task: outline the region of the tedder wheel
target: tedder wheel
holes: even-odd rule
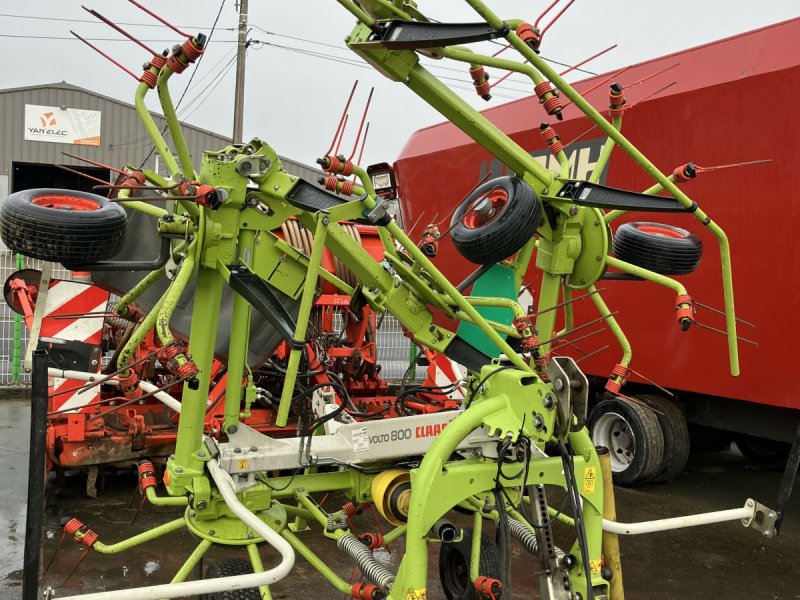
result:
[[[469,261],[480,265],[496,263],[507,258],[522,248],[532,237],[538,226],[541,213],[541,207],[535,192],[526,182],[517,177],[506,176],[491,180],[476,188],[455,211],[451,221],[451,237],[454,245],[460,254]]]
[[[619,397],[600,402],[589,413],[587,424],[591,438],[596,446],[606,446],[609,450],[614,483],[624,486],[633,486],[645,484],[653,479],[658,474],[662,464],[664,449],[664,440],[661,428],[654,412],[647,407]]]
[[[439,569],[441,584],[447,600],[478,600],[478,592],[469,577],[470,560],[473,534],[472,528],[464,528],[462,538],[459,542],[442,543],[439,558]],[[482,533],[481,538],[479,574],[494,579],[501,579],[502,574],[499,551],[495,543],[486,533]]]
[[[647,394],[640,394],[635,397],[653,409],[661,427],[664,441],[664,447],[663,460],[658,473],[652,482],[663,482],[670,481],[683,472],[689,455],[690,446],[688,425],[682,411],[674,402],[662,396]]]
[[[125,237],[127,217],[123,208],[98,195],[77,191],[58,189],[28,189],[7,196],[0,209],[0,236],[9,249],[29,257],[70,265],[89,264],[112,257],[121,249]]]
[[[619,259],[663,275],[682,275],[694,272],[700,263],[703,249],[701,240],[687,230],[669,225],[649,222],[633,222],[620,225],[615,234],[613,242],[614,255]]]
[[[212,563],[207,570],[205,579],[208,579],[249,574],[253,573],[253,568],[249,561],[239,558],[225,559]],[[207,596],[207,600],[260,600],[261,597],[258,588],[247,588],[213,593]]]
[[[784,442],[742,434],[738,434],[734,439],[737,447],[744,457],[751,462],[760,466],[771,469],[782,468],[785,464],[791,448],[790,444]]]

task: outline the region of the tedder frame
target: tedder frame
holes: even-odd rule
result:
[[[167,461],[164,482],[168,496],[158,496],[151,466],[141,466],[141,488],[153,505],[185,506],[184,516],[117,544],[106,545],[82,522],[71,520],[66,532],[99,553],[117,553],[185,528],[202,540],[169,584],[81,596],[85,598],[162,598],[258,587],[262,598],[270,598],[269,585],[289,574],[297,552],[339,591],[357,598],[421,599],[427,597],[428,544],[457,541],[462,535],[445,518],[454,507],[474,514],[468,583],[483,597],[511,597],[508,575],[483,572],[480,558],[484,520],[517,539],[539,559],[542,597],[574,600],[614,597],[614,585],[622,584],[613,550],[604,547],[604,485],[600,457],[585,428],[588,383],[572,359],[553,355],[552,342],[573,330],[570,305],[573,290],[586,290],[624,352],[611,381],[623,384],[631,348],[595,285],[609,266],[675,290],[678,325],[687,330],[693,322],[692,298],[678,281],[609,256],[611,236],[606,209],[688,212],[719,239],[731,375],[739,374],[730,254],[724,231],[621,134],[621,111],[609,122],[538,55],[539,31],[521,20],[502,20],[480,0],[466,0],[482,20],[474,24],[432,23],[409,0],[337,0],[359,20],[346,41],[349,47],[391,80],[400,81],[505,164],[534,199],[529,236],[510,256],[492,261],[512,275],[512,297],[467,296],[439,272],[431,260],[392,219],[364,169],[341,156],[327,154],[319,160],[326,174],[325,191],[283,170],[277,152],[259,139],[204,154],[198,171],[193,167],[167,85],[204,51],[204,36],[189,36],[169,54],[152,56],[134,94],[137,113],[171,176],[128,167],[129,177],[116,186],[116,202],[153,217],[177,267],[167,290],[120,352],[118,385],[127,398],[135,399],[144,386],[128,366],[141,337],[154,327],[184,383],[181,403],[164,394],[156,396],[180,414],[175,452]],[[464,406],[456,411],[357,422],[348,416],[346,392],[331,384],[293,397],[319,280],[331,283],[355,305],[392,313],[418,345],[444,354],[469,368]],[[562,97],[569,99],[609,136],[596,175],[617,146],[656,181],[641,194],[568,179],[567,159],[554,128],[544,123],[541,129],[562,170],[551,173],[420,64],[420,55],[466,63],[480,94],[487,66],[527,74],[546,113],[559,119]],[[205,437],[203,426],[223,288],[227,285],[235,291],[227,364],[229,374],[246,374],[251,308],[259,309],[291,346],[275,425],[286,427],[295,404],[310,400],[313,420],[297,424],[296,438],[272,439],[240,423],[241,402],[253,391],[236,376],[228,377],[222,438]],[[254,572],[219,579],[185,581],[213,544],[246,547]],[[368,583],[349,583],[338,575],[300,539],[311,522],[357,562]],[[373,506],[395,527],[384,535],[355,537],[347,520],[360,505]],[[197,280],[188,349],[174,339],[169,320],[191,280]],[[377,224],[385,252],[383,262],[376,262],[342,227],[345,220]],[[544,273],[535,312],[528,314],[517,302],[517,292],[531,260]],[[300,252],[273,232],[292,218],[314,235],[310,255]],[[473,52],[463,44],[503,38],[528,64]],[[406,547],[396,574],[373,558],[371,550],[404,536]],[[144,104],[146,94],[156,87],[176,153],[176,160]],[[139,296],[168,274],[162,266],[147,274],[114,308],[123,317]],[[352,287],[321,265],[325,246],[354,273],[358,283]],[[574,528],[574,544],[562,551],[553,544],[551,524],[558,520]],[[572,517],[547,505],[544,485],[565,488]],[[313,496],[331,492],[341,493],[351,501],[340,510],[327,513]],[[265,541],[280,553],[280,563],[265,569],[257,546]],[[758,505],[752,502],[743,509],[704,521],[743,519],[749,524]],[[469,336],[439,323],[438,316],[473,327]],[[170,205],[136,197],[141,190],[158,191]],[[484,316],[499,307],[513,315],[503,323]],[[621,91],[612,87],[612,110],[625,104]],[[494,349],[486,354],[469,341],[477,336]],[[105,268],[103,261],[77,267],[89,271]],[[491,275],[484,264],[473,280]],[[557,331],[557,315],[563,313],[565,329]],[[467,208],[477,210],[483,194]]]

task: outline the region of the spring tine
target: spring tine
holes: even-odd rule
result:
[[[130,524],[133,525],[138,517],[138,516],[142,509],[147,499],[147,495],[143,495],[140,503],[132,519]]]
[[[72,569],[62,582],[62,585],[65,585],[72,576],[77,570],[81,563],[86,557],[89,553],[89,548],[86,548]]]
[[[128,74],[133,78],[139,82],[139,77],[132,72],[110,56],[72,30],[69,30],[71,34],[83,42],[102,56],[111,62],[119,68]]]
[[[620,313],[619,309],[597,318],[575,327],[569,331],[555,336],[545,341],[540,341],[538,345],[540,346],[548,344],[560,339],[562,339],[571,333],[585,328],[598,323],[603,322],[608,319],[616,316]]]
[[[193,36],[182,31],[164,19],[134,0],[130,0],[128,1],[137,7],[163,24],[171,29],[180,35],[184,36],[191,39]]]
[[[575,363],[577,364],[584,360],[594,356],[610,348],[610,344],[609,344],[591,352],[582,357],[575,359]]]
[[[600,288],[590,292],[574,297],[569,300],[565,301],[543,310],[532,313],[530,314],[534,316],[546,313],[577,301],[591,296],[600,292],[605,291],[605,288]]]
[[[609,81],[617,77],[632,67],[628,66],[607,77],[599,82],[591,86],[584,91],[579,94],[585,98],[591,92],[605,84]],[[571,100],[564,103],[562,110],[572,104]]]
[[[657,409],[651,406],[636,398],[617,392],[615,396],[629,401],[640,406],[648,409],[658,414],[663,416],[665,414]]]
[[[95,10],[87,8],[85,5],[80,6],[86,11],[97,18],[110,27],[152,54],[154,56],[158,56],[158,53],[154,50],[114,23]]]
[[[727,332],[710,326],[699,322],[695,320],[693,324],[698,326],[704,329],[721,334],[727,337],[728,333]],[[737,335],[736,338],[741,341],[754,345],[756,347],[758,347],[758,343],[754,341],[742,337]]]
[[[725,312],[694,300],[694,304],[700,307],[710,311],[724,316],[726,314]],[[737,317],[736,316],[736,321],[743,324],[753,328],[757,328],[757,325]]]
[[[571,340],[573,343],[581,341],[593,336],[597,334],[605,331],[605,329],[600,329]],[[559,344],[565,344],[567,340],[561,339],[563,340],[558,341]],[[575,330],[571,330],[569,333]]]
[[[544,27],[539,35],[540,42],[544,36],[546,32],[566,11],[574,2],[576,0],[569,0],[566,6],[559,12],[556,15],[548,24],[548,25]],[[549,6],[547,10],[551,9]]]
[[[413,232],[417,226],[424,215],[425,211],[423,209],[411,228],[407,230],[406,234],[410,239],[411,235],[411,232]]]
[[[737,167],[746,166],[769,163],[773,162],[773,159],[761,159],[759,160],[754,160],[728,164],[712,166],[713,167],[706,167],[696,166],[697,172],[705,172],[717,170]]]
[[[574,143],[578,141],[590,133],[594,130],[598,128],[598,125],[594,125],[564,145],[564,148],[566,148]]]
[[[352,160],[355,154],[358,145],[364,125],[370,106],[371,102],[374,92],[374,86],[370,91],[367,102],[364,109],[357,134],[352,151],[350,155],[347,160]]]
[[[347,125],[349,118],[349,113],[345,115],[342,128],[334,150],[333,149],[334,154],[338,155],[340,147]]]
[[[650,79],[666,72],[680,65],[682,63],[678,62],[657,72],[653,73],[642,78],[629,85],[623,87],[623,89],[628,90]]]
[[[330,146],[326,153],[322,156],[327,156],[331,154],[344,122],[346,118],[347,112],[358,84],[358,80],[355,80],[349,96],[344,108]]]
[[[559,3],[559,0],[553,0],[548,7],[544,9],[540,15],[536,18],[536,22],[532,25],[535,27],[539,27],[539,23],[546,14],[550,12],[550,11],[555,5]]]
[[[628,369],[633,373],[659,389],[670,396],[674,398],[674,393],[661,386],[657,383],[646,376],[636,371],[628,366]]]
[[[58,168],[71,173],[88,179],[96,182],[100,182],[102,184],[107,184],[103,180],[93,176],[71,168],[64,165],[55,164],[57,165],[54,165]]]
[[[591,56],[559,73],[559,76],[563,76],[572,71],[579,68],[589,62],[616,48],[619,44],[615,44]]]
[[[95,161],[81,156],[62,151],[61,154],[68,157],[85,162],[92,165],[110,170],[122,175],[128,176],[130,174],[125,171],[100,162]]]
[[[42,573],[41,577],[45,576],[54,561],[56,556],[60,550],[63,544],[66,535],[66,531],[62,530],[62,534],[56,547],[46,565]]]
[[[139,496],[140,494],[140,485],[137,484],[136,488],[135,488],[133,496],[132,496],[130,501],[128,507],[130,510],[132,508],[135,501]]]

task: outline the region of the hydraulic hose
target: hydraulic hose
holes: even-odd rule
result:
[[[357,538],[352,534],[346,534],[337,539],[337,546],[351,557],[357,564],[364,576],[388,594],[396,577],[374,558],[371,550]]]
[[[157,600],[259,587],[270,585],[284,578],[292,569],[295,558],[294,551],[289,543],[275,531],[270,528],[251,512],[238,500],[234,491],[234,485],[229,475],[212,460],[207,463],[208,469],[229,509],[234,514],[257,533],[281,555],[281,562],[271,570],[250,574],[186,582],[95,593],[66,597],[59,600]]]

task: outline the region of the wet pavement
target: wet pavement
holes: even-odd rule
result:
[[[798,489],[780,537],[770,540],[736,522],[621,539],[626,598],[651,600],[723,598],[733,600],[800,599],[800,493]],[[78,473],[67,477],[64,489],[56,493],[53,481],[49,484],[43,548],[43,562],[55,557],[42,583],[54,587],[58,597],[103,590],[122,589],[168,581],[197,543],[188,533],[180,532],[118,555],[106,556],[93,553],[64,581],[82,554],[82,548],[68,539],[56,553],[61,532],[60,522],[67,517],[77,517],[99,534],[102,542],[111,543],[175,518],[180,511],[146,506],[131,526],[136,509],[128,507],[136,484],[135,473],[110,470],[99,483],[100,495],[96,501],[85,497],[85,476]],[[773,506],[781,474],[748,465],[739,454],[723,452],[692,457],[686,472],[669,485],[653,485],[640,489],[616,489],[619,521],[652,519],[742,506],[747,496]],[[28,405],[26,401],[3,401],[0,405],[0,517],[7,544],[0,558],[0,600],[14,600],[21,596],[21,569],[24,538],[28,426]],[[343,598],[300,557],[292,576],[271,587],[274,599],[314,597],[320,600]],[[513,570],[514,598],[539,598],[534,560],[514,543]],[[317,532],[301,534],[303,540],[347,580],[352,572],[352,562]],[[428,598],[444,598],[438,582],[438,559],[436,549],[431,552]],[[245,555],[241,550],[212,549],[207,560]],[[402,546],[394,543],[392,556],[381,557],[396,564]],[[264,566],[269,566],[275,555],[263,551]],[[556,531],[557,541],[566,532]]]

